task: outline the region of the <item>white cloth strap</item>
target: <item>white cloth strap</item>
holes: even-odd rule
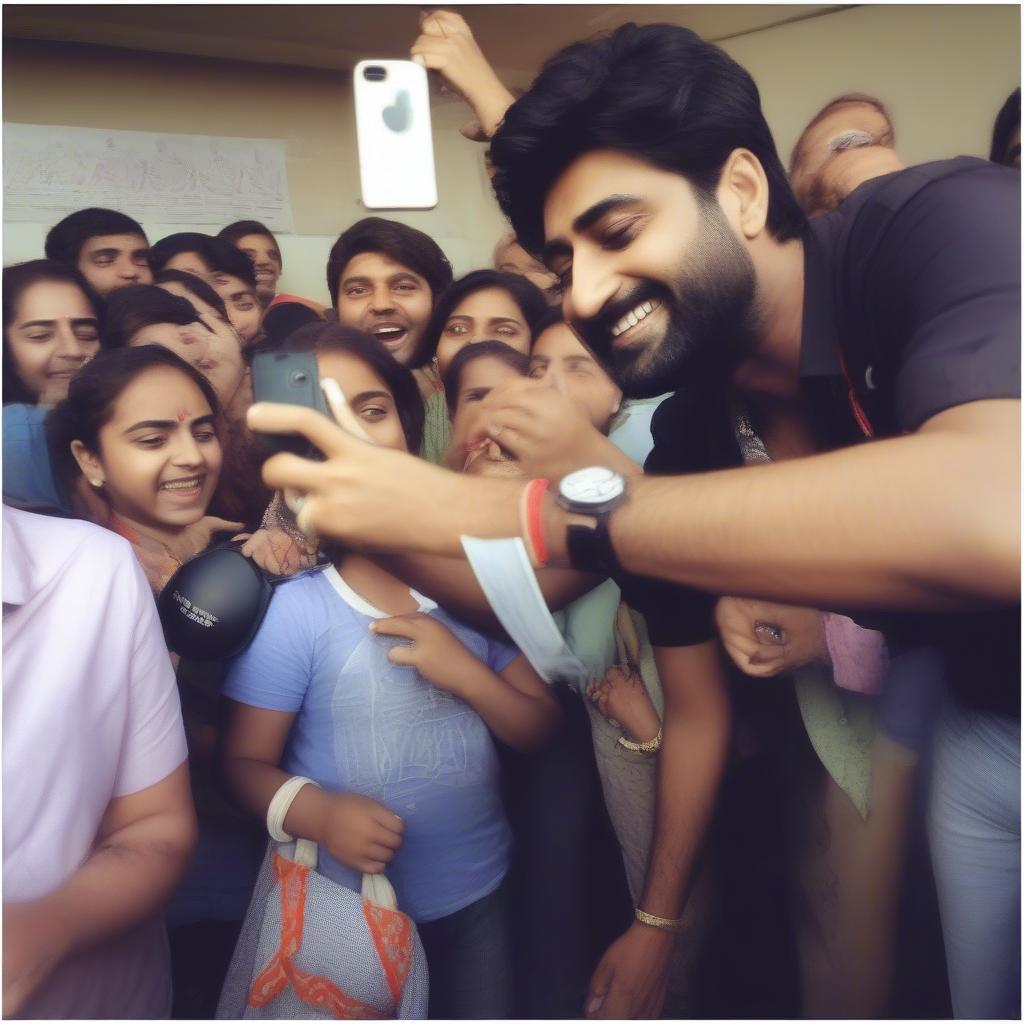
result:
[[[280,787],[270,802],[267,811],[266,822],[269,835],[277,842],[285,843],[293,841],[294,837],[284,831],[283,825],[292,803],[300,790],[307,784],[317,786],[314,781],[304,777],[293,776]]]

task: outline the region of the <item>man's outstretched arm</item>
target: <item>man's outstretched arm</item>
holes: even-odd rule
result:
[[[672,479],[645,478],[631,483],[632,497],[611,519],[611,537],[620,562],[633,573],[662,577],[710,591],[822,606],[866,605],[939,609],[1018,600],[1020,571],[1020,405],[1018,401],[996,400],[958,406],[933,417],[914,434],[799,460]],[[565,531],[552,528],[557,543]]]
[[[611,536],[624,569],[716,592],[819,607],[954,609],[1019,600],[1019,559],[1020,401],[994,400],[957,406],[935,416],[914,434],[799,460],[684,477],[632,480],[630,501],[612,515]],[[305,525],[364,549],[460,555],[460,536],[505,537],[518,535],[521,482],[463,477],[404,454],[373,447],[350,436],[312,409],[261,404],[249,409],[250,428],[306,435],[329,459],[319,463],[286,454],[273,457],[264,466],[264,479],[270,487],[290,487],[309,495],[301,516]],[[549,499],[544,510],[551,564],[566,566],[565,530],[570,516]]]

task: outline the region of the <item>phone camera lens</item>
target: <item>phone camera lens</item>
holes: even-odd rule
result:
[[[369,66],[364,69],[363,75],[366,80],[376,82],[384,81],[387,76],[387,69],[381,66]]]
[[[291,373],[290,380],[292,384],[300,387],[305,385],[308,381],[308,377],[306,372],[302,370],[296,370]]]

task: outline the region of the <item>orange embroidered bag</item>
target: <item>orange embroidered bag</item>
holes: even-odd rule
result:
[[[425,1018],[427,1009],[428,983],[426,960],[414,922],[398,910],[394,891],[384,875],[364,875],[361,895],[316,872],[317,844],[301,839],[290,843],[270,842],[216,1010],[218,1019],[266,1018],[273,1019],[350,1019]]]

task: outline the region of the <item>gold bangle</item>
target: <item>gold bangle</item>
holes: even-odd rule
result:
[[[674,919],[668,919],[650,914],[638,907],[634,911],[636,920],[648,925],[664,930],[675,933],[679,933],[682,929],[682,918]]]
[[[650,740],[639,742],[635,742],[628,739],[624,736],[618,737],[618,743],[626,749],[632,751],[647,754],[652,754],[656,753],[660,750],[662,739],[662,729],[660,726],[656,737]]]

